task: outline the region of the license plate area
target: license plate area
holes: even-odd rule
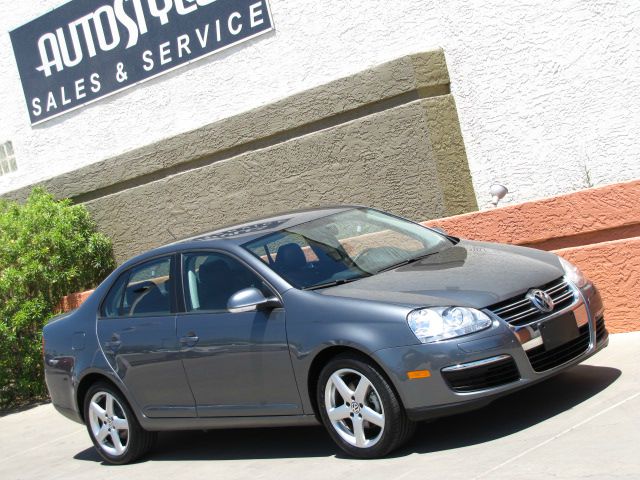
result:
[[[579,329],[573,312],[568,312],[560,316],[546,321],[540,324],[540,331],[545,349],[547,351],[554,349],[578,337],[579,335]]]

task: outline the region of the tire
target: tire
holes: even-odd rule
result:
[[[415,430],[415,424],[409,420],[396,393],[384,376],[365,358],[352,354],[345,354],[332,358],[319,374],[316,396],[318,408],[322,421],[331,437],[341,449],[350,455],[359,458],[377,458],[385,456],[408,440]]]
[[[85,422],[90,437],[98,454],[108,463],[118,465],[130,463],[138,459],[150,450],[156,440],[156,433],[146,431],[141,427],[127,401],[118,389],[106,382],[98,382],[91,386],[85,395],[84,404],[84,414]]]

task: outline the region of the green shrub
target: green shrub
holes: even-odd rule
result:
[[[57,201],[43,189],[35,188],[24,205],[0,200],[0,410],[42,398],[46,395],[43,374],[41,347],[41,328],[53,314],[62,297],[68,294],[94,287],[115,267],[110,240],[99,232],[84,205],[74,205],[68,200]]]

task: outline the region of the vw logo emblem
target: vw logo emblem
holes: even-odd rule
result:
[[[554,302],[550,295],[546,292],[542,290],[538,289],[532,289],[527,293],[526,297],[538,310],[544,313],[551,312],[554,308]]]
[[[356,402],[355,401],[351,403],[351,411],[356,414],[360,413],[360,405]]]

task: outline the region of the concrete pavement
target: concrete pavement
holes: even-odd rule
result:
[[[85,428],[66,419],[46,405],[0,418],[0,479],[131,479],[142,480],[210,478],[221,479],[272,479],[301,478],[305,480],[342,478],[375,480],[382,479],[441,478],[533,479],[548,478],[575,479],[593,478],[640,479],[640,332],[612,335],[610,346],[586,362],[548,381],[499,400],[481,410],[420,425],[415,437],[405,448],[386,459],[365,461],[347,458],[338,452],[322,428],[295,428],[163,433],[155,451],[139,464],[115,467],[102,464],[94,451]]]

